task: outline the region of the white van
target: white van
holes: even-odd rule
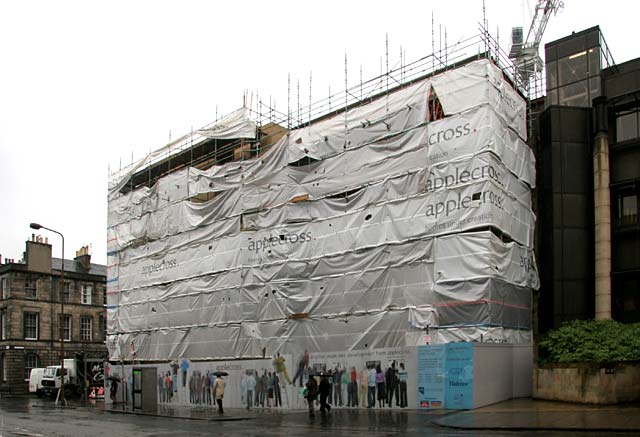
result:
[[[29,382],[29,392],[34,393],[39,397],[43,396],[44,392],[43,391],[42,379],[44,375],[45,369],[43,368],[33,368],[30,373]]]

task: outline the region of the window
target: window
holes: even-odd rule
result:
[[[71,315],[65,314],[62,320],[61,326],[63,331],[59,334],[61,334],[64,341],[71,341],[71,332],[72,326],[71,319]],[[59,315],[59,320],[61,320],[60,316]]]
[[[25,281],[25,295],[27,298],[36,299],[37,297],[37,282],[35,278],[26,278]]]
[[[24,379],[28,381],[30,377],[30,375],[31,369],[39,367],[38,364],[38,356],[33,353],[29,353],[25,355],[25,360],[24,369],[25,373],[24,375]]]
[[[622,186],[618,186],[612,189],[612,197],[613,223],[614,225],[623,226],[634,225],[638,224],[638,215],[639,211],[638,206],[639,202],[640,188],[637,184],[629,184]]]
[[[559,86],[563,86],[567,84],[586,79],[589,75],[588,66],[588,59],[587,52],[585,49],[584,51],[577,53],[562,59],[558,60],[558,82]],[[598,72],[593,73],[598,75]]]
[[[70,283],[65,281],[63,289],[62,298],[63,298],[65,303],[71,302],[70,301]],[[57,286],[59,290],[60,284],[59,280]],[[60,296],[58,296],[59,301],[60,300]]]
[[[614,319],[624,323],[636,323],[640,321],[640,295],[638,291],[640,288],[640,273],[636,272],[626,272],[612,275],[612,310]]]
[[[100,315],[99,318],[99,328],[103,330],[102,331],[100,334],[100,338],[104,339],[105,337],[106,339],[106,319],[104,315]]]
[[[627,195],[620,198],[619,206],[620,208],[621,217],[625,222],[628,221],[633,223],[637,223],[638,207],[638,203],[637,198],[635,194],[630,194],[632,195]]]
[[[7,336],[6,329],[6,313],[3,309],[3,311],[0,311],[0,340],[6,340]]]
[[[431,87],[429,92],[428,105],[429,110],[428,117],[428,121],[432,121],[439,120],[445,117],[441,103],[433,87]]]
[[[2,277],[0,281],[0,298],[3,299],[7,299],[9,296],[8,282],[8,278],[6,277]]]
[[[24,340],[38,340],[39,322],[39,313],[24,312]]]
[[[553,105],[574,106],[586,107],[590,106],[593,99],[601,94],[601,84],[600,47],[592,47],[572,54],[557,60],[550,61],[546,64],[547,84],[547,98],[545,103],[546,107]]]
[[[82,284],[81,287],[81,300],[82,304],[86,304],[90,305],[92,300],[92,285],[86,284]]]
[[[638,138],[639,134],[638,133],[638,112],[632,112],[630,113],[624,113],[619,115],[616,119],[616,142],[620,142]]]
[[[6,382],[7,378],[6,373],[6,361],[5,354],[3,353],[1,354],[0,355],[0,381],[2,382]]]
[[[546,66],[546,84],[547,90],[557,88],[558,84],[557,75],[557,66],[556,61],[551,61],[546,63],[545,68]]]
[[[586,80],[581,81],[566,85],[562,87],[558,88],[559,95],[558,96],[561,105],[568,106],[575,106],[586,107],[590,105],[589,88],[589,81]]]
[[[89,316],[82,316],[80,320],[80,333],[82,341],[92,341],[92,318]]]

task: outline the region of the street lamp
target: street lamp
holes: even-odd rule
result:
[[[61,370],[60,368],[61,378],[61,383],[56,402],[56,406],[60,400],[63,405],[67,404],[64,392],[64,378],[65,374],[64,359],[64,238],[63,234],[55,230],[48,228],[37,223],[30,223],[30,228],[35,230],[44,229],[60,235],[62,242],[61,274],[61,281],[60,293],[61,303],[60,336]]]

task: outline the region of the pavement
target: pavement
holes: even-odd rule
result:
[[[339,408],[334,410],[343,410],[370,418],[372,413],[383,414],[392,411],[412,416],[415,421],[425,420],[442,427],[465,430],[538,431],[588,431],[640,433],[640,403],[634,403],[602,406],[538,400],[524,398],[510,400],[472,410],[384,410],[376,410]],[[219,421],[235,421],[250,420],[272,415],[285,416],[289,414],[299,414],[306,410],[252,409],[225,409],[225,413],[221,415],[216,412],[214,407],[190,406],[175,406],[159,405],[156,410],[148,411],[133,410],[129,404],[104,405],[104,410],[113,413],[134,414],[196,420]]]
[[[509,400],[496,404],[472,410],[462,411],[436,418],[432,422],[441,426],[460,429],[494,430],[583,431],[616,431],[640,433],[640,403],[635,403],[612,405],[593,405],[537,400],[527,398]]]

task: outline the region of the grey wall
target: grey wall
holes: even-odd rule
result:
[[[525,345],[476,343],[474,347],[474,375],[473,398],[473,408],[477,408],[513,398],[530,396],[532,388],[533,348],[531,344]]]

